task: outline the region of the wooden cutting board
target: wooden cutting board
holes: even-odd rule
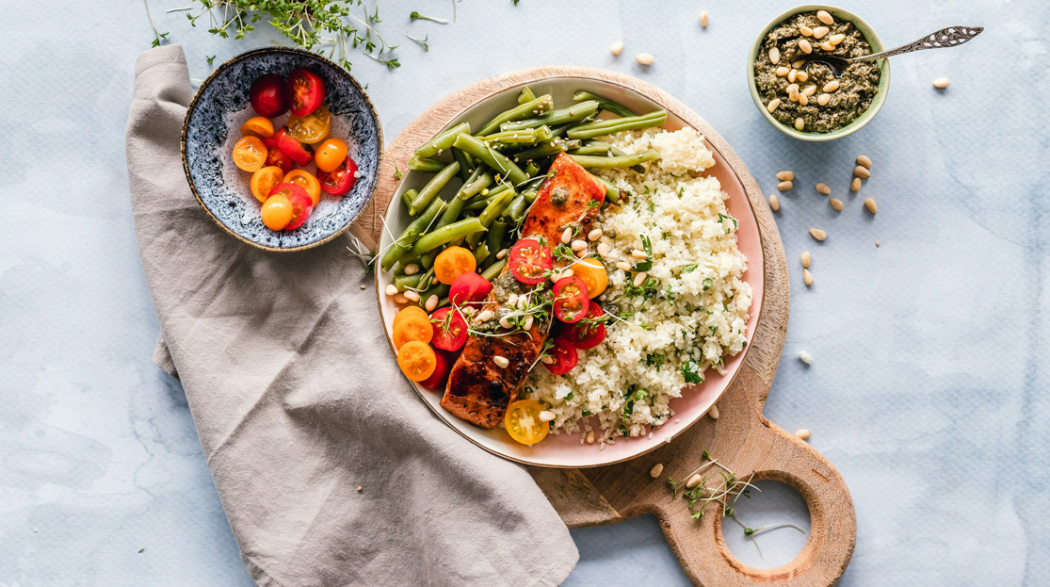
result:
[[[644,514],[654,514],[683,569],[693,583],[709,587],[772,584],[796,586],[824,586],[833,584],[842,574],[850,560],[856,540],[855,510],[846,484],[835,468],[811,446],[762,417],[762,410],[774,378],[785,339],[789,314],[789,284],[784,250],[774,218],[756,181],[726,141],[702,118],[671,95],[639,79],[609,71],[585,67],[557,66],[519,70],[478,82],[446,97],[411,123],[388,147],[381,165],[381,177],[373,201],[350,231],[372,250],[377,247],[383,217],[398,186],[394,168],[405,170],[415,147],[426,141],[467,106],[505,88],[550,77],[578,76],[607,80],[629,87],[649,97],[702,132],[709,144],[723,156],[744,186],[760,227],[765,260],[765,298],[761,317],[750,349],[734,382],[718,402],[719,419],[704,418],[669,445],[624,463],[592,469],[528,469],[570,529],[615,523]],[[704,449],[743,479],[754,474],[754,480],[772,479],[796,488],[808,505],[812,524],[805,548],[793,562],[775,569],[756,569],[739,562],[728,549],[721,531],[722,518],[713,505],[700,523],[689,518],[683,499],[673,499],[665,478],[680,479],[700,465]],[[665,465],[660,479],[652,479],[649,472],[657,462]]]

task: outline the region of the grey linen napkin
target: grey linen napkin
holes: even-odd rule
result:
[[[567,529],[527,472],[521,467],[480,450],[432,415],[399,372],[380,325],[375,290],[361,263],[347,254],[348,236],[306,253],[274,254],[248,247],[223,232],[198,206],[183,175],[179,147],[181,126],[192,92],[182,48],[170,45],[145,52],[139,59],[125,143],[135,227],[145,273],[164,334],[157,353],[158,363],[181,379],[211,472],[249,573],[260,586],[411,585],[554,585],[566,577],[579,557]]]

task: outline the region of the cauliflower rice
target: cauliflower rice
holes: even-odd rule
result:
[[[619,187],[626,197],[619,205],[610,205],[599,215],[598,224],[605,232],[600,240],[612,248],[603,260],[609,271],[609,287],[597,300],[606,312],[618,317],[607,324],[607,339],[591,350],[579,350],[579,364],[563,377],[554,375],[544,368],[534,369],[526,385],[524,396],[544,403],[555,416],[551,429],[553,433],[595,430],[600,442],[615,442],[615,438],[642,436],[674,416],[669,404],[688,384],[701,382],[708,367],[724,374],[724,357],[736,355],[746,346],[745,328],[752,299],[751,286],[742,280],[748,261],[737,247],[737,221],[729,215],[724,201],[728,198],[716,178],[694,176],[716,163],[696,129],[684,129],[672,132],[651,129],[620,134],[602,139],[629,153],[657,148],[662,158],[645,164],[645,174],[626,169],[599,171],[600,175]],[[627,274],[615,266],[619,262],[637,263],[630,251],[644,248],[646,238],[651,244],[652,266],[642,287],[633,287],[634,272]]]

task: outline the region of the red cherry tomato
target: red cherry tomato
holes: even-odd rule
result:
[[[553,309],[555,316],[564,323],[575,323],[579,321],[587,314],[590,302],[586,285],[584,281],[578,277],[572,276],[560,279],[554,284],[553,291],[554,300]]]
[[[314,113],[323,103],[325,95],[325,84],[322,78],[310,71],[303,69],[296,69],[290,74],[287,85],[292,116],[304,117]]]
[[[286,127],[283,127],[275,133],[273,138],[279,150],[280,150],[299,165],[304,167],[310,164],[313,160],[314,155],[311,145],[301,143],[289,136]]]
[[[322,191],[331,195],[340,196],[347,194],[353,187],[356,181],[357,165],[350,157],[346,157],[340,165],[335,170],[330,172],[318,171],[317,177],[321,184]]]
[[[478,273],[471,272],[462,274],[455,279],[451,285],[449,296],[450,301],[453,306],[462,306],[474,302],[479,302],[484,300],[488,296],[492,289],[492,284]]]
[[[589,309],[584,320],[573,325],[566,336],[573,344],[577,349],[589,349],[597,346],[606,338],[606,328],[603,322],[593,322],[601,317],[604,313],[600,305],[595,302],[590,301]]]
[[[452,365],[455,361],[455,356],[442,350],[435,350],[436,366],[432,375],[428,378],[420,382],[420,385],[427,389],[435,391],[439,391],[443,389]]]
[[[285,174],[292,170],[293,164],[292,160],[277,147],[277,140],[273,137],[261,139],[268,150],[265,166],[275,166],[281,168]]]
[[[287,87],[284,79],[277,74],[267,74],[255,79],[250,89],[250,102],[254,111],[261,116],[269,118],[277,117],[287,112],[289,100]]]
[[[431,316],[430,321],[433,326],[433,337],[430,343],[436,348],[447,351],[458,351],[465,343],[468,336],[467,323],[460,313],[448,307],[436,310]]]
[[[302,226],[313,211],[313,202],[305,189],[298,185],[289,183],[281,183],[274,186],[267,198],[277,195],[284,195],[291,203],[293,210],[293,215],[292,219],[285,227],[286,230],[293,230]]]
[[[563,337],[558,337],[553,340],[554,347],[547,352],[556,362],[550,364],[544,363],[545,367],[554,375],[562,375],[568,372],[575,367],[578,361],[578,354],[576,349],[570,341]]]
[[[532,285],[542,282],[553,266],[553,259],[550,249],[534,239],[522,239],[513,245],[510,251],[508,265],[511,273],[519,282]]]

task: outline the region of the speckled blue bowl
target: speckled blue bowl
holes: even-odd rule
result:
[[[318,55],[294,48],[272,47],[246,52],[225,62],[201,85],[189,107],[183,126],[181,146],[185,174],[195,196],[203,208],[225,231],[244,242],[266,250],[279,252],[303,250],[323,244],[344,233],[367,206],[376,189],[383,148],[382,130],[373,105],[358,83],[345,69]],[[296,68],[305,68],[320,75],[326,83],[326,104],[333,117],[333,136],[346,140],[360,175],[350,193],[340,198],[325,195],[313,214],[302,227],[291,231],[272,231],[262,223],[258,201],[250,194],[250,174],[235,168],[229,153],[233,141],[240,137],[239,124],[255,114],[250,110],[249,89],[256,77],[269,73],[286,76]]]

